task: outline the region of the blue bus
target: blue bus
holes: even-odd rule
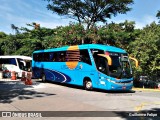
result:
[[[107,90],[128,90],[132,89],[133,83],[133,75],[129,57],[126,51],[122,49],[115,47],[106,45],[94,44],[83,44],[85,45],[65,46],[60,48],[56,48],[43,50],[34,51],[33,54],[32,66],[32,70],[34,78],[40,78],[45,82],[46,80],[76,85],[83,86],[86,90],[90,90],[93,88],[95,88]]]

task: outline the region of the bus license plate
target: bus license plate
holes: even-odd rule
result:
[[[126,89],[126,86],[123,86],[122,89]]]

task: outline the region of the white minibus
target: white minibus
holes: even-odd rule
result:
[[[3,76],[6,77],[11,77],[11,72],[14,71],[16,72],[16,76],[18,77],[22,77],[22,72],[26,72],[31,71],[31,64],[32,58],[28,56],[12,55],[7,55],[3,56],[0,56],[0,70],[3,71]]]

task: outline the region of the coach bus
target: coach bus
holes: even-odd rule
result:
[[[43,50],[34,51],[33,54],[32,67],[32,71],[35,79],[36,78],[40,78],[45,82],[46,80],[64,83],[77,85],[82,86],[87,90],[91,90],[93,88],[97,88],[107,90],[128,90],[132,89],[133,83],[132,69],[131,66],[128,54],[125,50],[115,47],[106,45],[94,44],[84,44],[86,45],[66,46],[60,48],[56,48]]]
[[[11,72],[14,71],[16,72],[16,76],[18,77],[22,77],[22,72],[32,71],[31,70],[31,64],[32,58],[28,56],[14,55],[7,55],[3,56],[0,56],[0,68],[3,72],[3,76],[6,77],[11,77]]]

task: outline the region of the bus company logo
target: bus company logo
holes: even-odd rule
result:
[[[12,117],[11,114],[11,112],[2,112],[2,117]]]
[[[78,45],[74,46],[70,46],[67,50],[67,55],[68,53],[67,58],[66,66],[70,69],[72,70],[76,68],[78,64],[80,55],[80,53]]]

